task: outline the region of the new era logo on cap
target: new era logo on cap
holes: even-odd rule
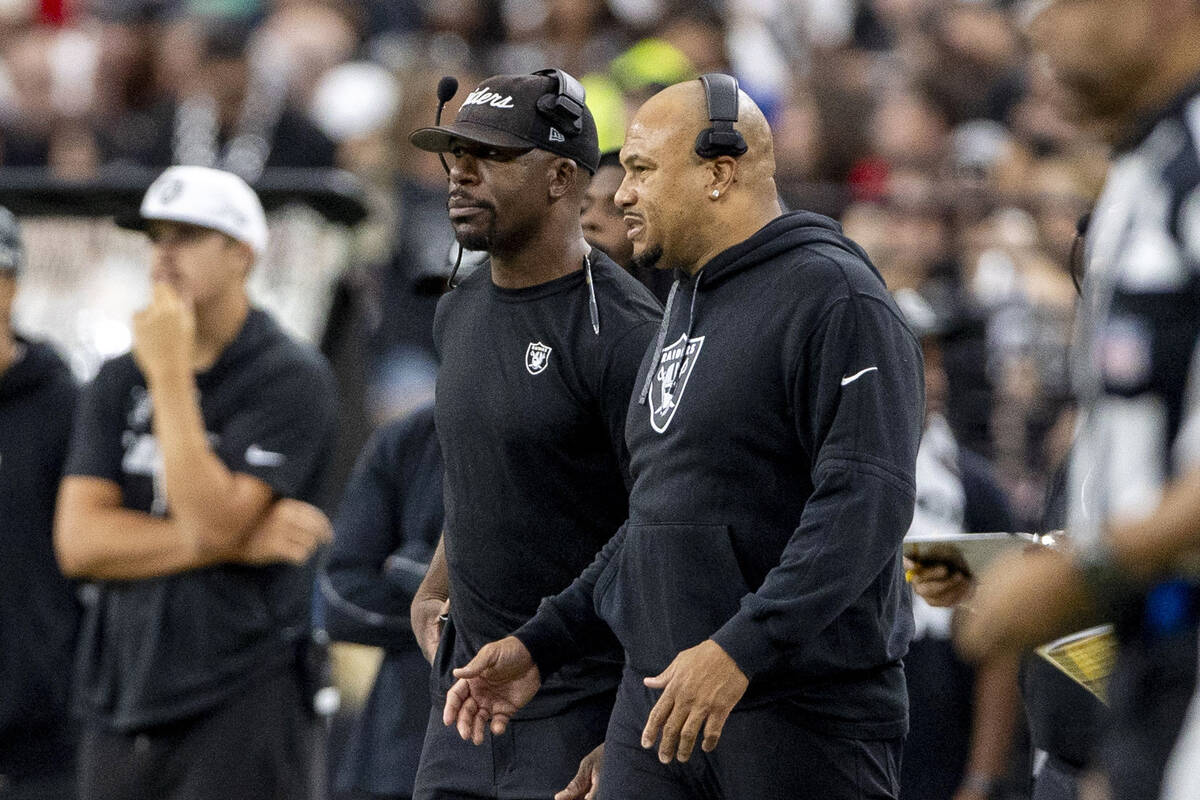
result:
[[[564,142],[565,138],[555,127],[551,127],[549,131],[549,138],[548,136],[550,142]]]

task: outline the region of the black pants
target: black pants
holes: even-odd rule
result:
[[[311,723],[296,676],[289,672],[258,683],[210,712],[199,717],[138,732],[115,732],[96,725],[85,728],[79,756],[79,800],[250,800],[304,800],[308,794]]]
[[[478,746],[460,738],[455,727],[442,725],[443,705],[435,702],[430,717],[416,778],[413,800],[548,800],[565,787],[574,775],[582,758],[603,741],[608,717],[612,704],[612,693],[607,693],[581,702],[562,713],[548,718],[511,721],[504,734],[496,737],[487,731],[483,744]]]
[[[641,733],[659,692],[644,688],[640,677],[627,671],[620,686],[608,729],[599,795],[601,800],[867,800],[894,800],[898,795],[902,738],[875,741],[836,737],[818,733],[798,723],[799,712],[785,705],[735,711],[729,716],[716,750],[708,755],[701,750],[698,742],[688,762],[663,765],[657,759],[657,748],[643,749],[640,744]]]
[[[1051,755],[1034,779],[1031,800],[1077,800],[1079,791],[1078,780],[1080,770]]]
[[[72,800],[75,796],[76,777],[73,768],[56,773],[25,778],[21,780],[11,780],[0,776],[0,800]]]

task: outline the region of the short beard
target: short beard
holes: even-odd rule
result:
[[[460,235],[456,235],[456,240],[463,249],[474,251],[490,252],[492,239],[490,231],[486,233],[473,232]]]
[[[640,255],[634,255],[630,262],[630,269],[648,272],[654,270],[663,255],[663,250],[661,245],[656,245],[645,251]]]

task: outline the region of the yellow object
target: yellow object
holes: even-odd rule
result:
[[[1037,653],[1107,704],[1108,700],[1108,681],[1114,669],[1116,658],[1116,640],[1112,625],[1103,625],[1072,634],[1038,648]]]
[[[591,73],[582,77],[581,82],[586,92],[586,102],[594,117],[597,128],[599,148],[601,154],[619,149],[623,143],[626,125],[625,104],[620,89],[613,80],[606,75],[598,73]]]

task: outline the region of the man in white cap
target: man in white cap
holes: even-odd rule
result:
[[[148,306],[134,316],[132,352],[107,362],[83,395],[59,498],[54,542],[64,574],[90,582],[76,666],[76,691],[85,723],[79,758],[81,798],[290,798],[303,796],[307,769],[305,700],[298,663],[307,632],[311,574],[301,567],[329,533],[327,519],[312,505],[332,438],[336,404],[331,373],[319,355],[289,339],[265,312],[251,308],[244,286],[248,273],[267,245],[267,226],[259,198],[239,177],[218,170],[188,166],[168,168],[148,189],[133,227],[145,230],[151,242],[153,293]]]

